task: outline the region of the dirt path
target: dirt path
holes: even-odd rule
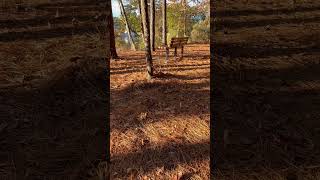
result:
[[[209,46],[204,44],[186,46],[185,59],[173,63],[173,57],[167,65],[160,64],[158,59],[159,55],[154,55],[157,73],[157,77],[151,82],[145,81],[145,62],[143,52],[124,52],[120,51],[120,55],[124,60],[111,62],[111,170],[113,178],[135,177],[140,176],[152,177],[156,179],[174,177],[179,174],[196,173],[204,179],[208,179],[209,169],[209,83],[210,76]],[[159,57],[162,62],[164,57]]]

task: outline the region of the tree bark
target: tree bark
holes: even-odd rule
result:
[[[142,21],[143,25],[144,33],[145,51],[146,58],[147,72],[147,79],[151,79],[153,75],[153,67],[151,50],[150,43],[150,29],[149,22],[148,9],[147,0],[140,0],[141,4]]]
[[[132,38],[131,31],[130,27],[129,26],[127,15],[126,15],[122,0],[118,0],[119,2],[121,13],[124,18],[126,26],[126,29],[128,34],[129,42],[131,46],[131,49],[135,51],[136,51],[136,49]]]
[[[109,33],[109,41],[110,57],[113,59],[117,59],[119,58],[117,54],[115,43],[114,25],[113,17],[112,12],[111,0],[107,0],[106,3],[106,8],[107,12],[106,16],[107,20],[107,33]]]
[[[167,7],[166,0],[163,0],[162,11],[162,46],[165,47],[166,57],[165,61],[166,63],[168,62],[169,54],[169,49],[167,45]]]
[[[152,51],[155,51],[155,0],[150,0],[150,35],[151,47]]]
[[[140,18],[141,28],[141,32],[143,40],[144,38],[144,32],[143,24],[142,20],[143,22],[142,17],[141,8],[141,4],[140,0],[139,1],[138,5],[139,7]]]
[[[162,18],[162,24],[163,22],[162,27],[162,44],[166,46],[167,44],[167,13],[166,0],[163,0],[162,13],[163,17]]]
[[[107,64],[106,75],[104,78],[107,78],[107,82],[110,82],[110,76],[109,72],[110,66],[110,61],[109,61],[111,57],[110,48],[110,29],[108,28],[106,28],[106,50],[107,61],[106,64]],[[108,164],[110,164],[110,148],[109,149],[110,145],[110,131],[106,131],[105,136],[107,138],[106,141],[106,146],[104,147],[107,147],[106,149],[105,158]],[[106,18],[111,15],[112,17],[112,10],[111,1],[107,0],[106,2],[106,6],[105,7],[107,16]],[[106,120],[106,126],[104,126],[108,129],[110,129],[110,121],[108,120]],[[110,106],[107,106],[106,110],[106,114],[109,115],[110,113]],[[106,86],[106,90],[109,90],[110,88],[110,83],[105,83],[107,87]],[[105,19],[108,27],[111,22],[110,23],[109,19]],[[110,99],[110,93],[105,93],[107,94],[107,98]],[[108,174],[108,171],[107,172]]]
[[[186,12],[187,6],[187,0],[183,0],[184,4],[183,3],[184,7],[184,10],[183,8],[184,12],[184,37],[186,37],[187,25],[187,16]]]
[[[112,16],[112,12],[109,10],[112,8],[111,3],[112,2],[107,0],[106,5],[106,26],[107,26],[105,30],[106,30],[106,50],[107,58],[110,59],[111,57],[110,48],[111,50],[110,45],[111,44],[110,41],[110,28],[107,27],[111,26],[109,24],[111,23],[109,17],[111,13],[111,17]]]

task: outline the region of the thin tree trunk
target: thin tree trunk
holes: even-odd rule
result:
[[[111,58],[110,47],[110,32],[108,32],[112,29],[106,28],[106,46],[107,66],[107,70],[110,69],[110,63],[109,59]],[[110,131],[105,131],[106,143],[106,157],[105,157],[108,164],[110,164],[110,155],[109,157],[110,152],[110,148],[107,147],[110,147]],[[105,17],[107,18],[106,21],[108,27],[110,23],[111,23],[108,18],[111,14],[112,17],[112,8],[111,1],[107,0],[106,2],[106,6],[105,7],[107,16]],[[107,72],[105,77],[103,78],[107,78],[107,82],[109,81],[110,82],[110,76],[109,71],[105,71]],[[106,123],[106,128],[109,129],[110,129],[110,121],[108,120],[104,123]],[[110,113],[110,106],[107,106],[106,110],[106,114],[109,115]],[[105,83],[107,86],[107,90],[111,89],[109,83]],[[108,99],[110,99],[110,93],[106,93]]]
[[[163,18],[162,21],[163,25],[162,23],[162,43],[163,45],[167,45],[167,13],[166,0],[163,0],[162,13]]]
[[[147,0],[140,0],[141,4],[142,21],[143,25],[144,33],[145,51],[146,58],[147,72],[147,79],[151,79],[153,75],[153,67],[151,50],[150,43],[150,26],[149,22],[148,9]]]
[[[110,29],[108,27],[111,25],[108,25],[112,22],[110,22],[108,17],[111,16],[109,15],[113,13],[109,10],[112,8],[111,1],[109,1],[107,0],[106,5],[106,20],[105,18],[106,22],[106,26],[108,26],[105,28],[106,40],[106,52],[107,58],[111,58],[110,47]]]
[[[187,4],[187,0],[183,0],[184,4],[184,37],[186,37],[186,30],[187,32],[186,28],[187,30],[187,24],[186,26],[187,22],[187,16],[186,12]]]
[[[167,45],[167,7],[166,0],[163,0],[162,11],[162,44],[165,48],[166,53],[166,57],[165,62],[167,63],[169,56],[169,49]]]
[[[115,40],[114,27],[114,23],[112,14],[112,10],[111,1],[107,0],[107,5],[106,3],[107,9],[106,7],[107,13],[107,27],[107,32],[109,31],[110,36],[109,40],[110,46],[110,56],[112,59],[116,59],[120,58],[118,57],[115,45]]]
[[[142,17],[141,8],[141,4],[140,0],[139,1],[138,5],[139,7],[140,18],[141,28],[141,32],[143,40],[144,38],[144,32],[143,24],[142,20],[143,22]]]
[[[155,0],[150,0],[150,35],[151,47],[152,51],[155,51]]]
[[[129,42],[131,45],[131,49],[135,51],[136,51],[136,50],[132,37],[131,30],[128,23],[128,19],[126,14],[125,11],[122,0],[118,0],[119,2],[121,13],[124,18],[126,26],[126,29],[128,34]]]

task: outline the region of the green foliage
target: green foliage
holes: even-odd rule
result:
[[[208,40],[209,34],[209,24],[207,21],[206,17],[209,11],[209,3],[201,3],[195,6],[190,6],[189,3],[186,7],[186,30],[185,35],[191,37],[191,41],[199,42],[203,42]],[[184,6],[181,2],[181,0],[172,0],[168,1],[167,8],[167,34],[167,38],[169,44],[171,37],[184,36]],[[134,39],[137,49],[143,49],[144,47],[141,28],[141,20],[139,12],[138,5],[139,0],[123,0],[126,12],[131,29],[136,35]],[[160,45],[162,40],[162,0],[156,0],[156,20],[155,25],[156,27],[155,32],[155,43],[156,47]],[[122,39],[120,35],[125,32],[125,23],[123,17],[119,17],[117,22],[116,35],[116,39],[117,47],[126,48],[130,48],[129,44]],[[204,2],[204,0],[199,0]]]
[[[140,16],[137,11],[138,11],[138,7],[137,4],[133,3],[134,4],[129,4],[125,5],[125,9],[129,24],[130,27],[132,31],[136,33],[140,33],[141,31],[140,20]],[[122,19],[124,18],[122,17],[121,17]],[[123,22],[124,24],[124,19]]]
[[[209,42],[210,36],[210,21],[208,16],[205,20],[201,21],[193,26],[193,29],[191,33],[191,41],[194,42]]]

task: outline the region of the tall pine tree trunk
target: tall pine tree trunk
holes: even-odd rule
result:
[[[106,48],[107,62],[106,76],[103,78],[107,78],[107,82],[111,81],[110,80],[110,75],[108,70],[110,69],[110,63],[109,59],[111,58],[110,49],[110,32],[108,32],[112,29],[107,28],[105,29],[106,35],[105,34],[106,42]],[[109,157],[110,152],[110,148],[107,148],[110,147],[110,131],[106,131],[105,137],[107,138],[106,141],[106,146],[104,147],[107,147],[105,152],[106,155],[105,158],[107,162],[107,164],[110,164],[110,155]],[[112,8],[111,1],[107,0],[105,7],[107,16],[105,17],[107,18],[106,21],[108,27],[110,23],[111,23],[108,18],[108,16],[112,16],[112,12],[111,10]],[[110,129],[110,121],[106,119],[105,126],[108,129]],[[106,111],[106,115],[109,115],[110,113],[110,106],[107,106]],[[109,90],[110,88],[110,83],[106,83],[106,90]],[[106,93],[107,95],[107,99],[110,99],[110,93]],[[106,175],[108,178],[108,171]]]
[[[119,2],[121,13],[124,18],[126,26],[126,29],[128,34],[129,42],[131,46],[131,49],[135,51],[136,50],[132,37],[131,30],[129,26],[127,15],[126,15],[122,0],[118,0]]]
[[[150,0],[150,35],[151,47],[152,51],[155,51],[155,0]]]
[[[153,67],[151,50],[150,43],[150,31],[148,11],[148,7],[147,0],[140,0],[141,4],[141,10],[142,20],[144,32],[145,53],[146,57],[147,73],[147,79],[151,79],[153,75]]]
[[[187,16],[186,12],[187,6],[187,0],[183,0],[184,4],[183,3],[184,7],[184,10],[183,8],[184,14],[184,37],[186,37],[187,25]]]
[[[110,38],[109,39],[110,51],[110,55],[112,59],[116,59],[120,58],[118,57],[115,45],[115,39],[114,28],[114,24],[112,12],[111,0],[107,0],[106,3],[106,8],[107,14],[106,20],[107,18],[107,32],[109,31]]]
[[[169,58],[169,49],[167,45],[167,7],[166,0],[163,0],[162,11],[162,46],[166,47],[165,48],[166,53],[166,57],[165,61],[167,64],[167,62]]]
[[[110,31],[109,33],[110,29],[108,28],[105,29],[106,33],[106,54],[108,59],[111,58],[110,47]],[[111,26],[108,24],[112,23],[110,22],[108,17],[110,16],[108,15],[113,13],[109,10],[113,7],[111,5],[111,1],[109,1],[107,0],[106,5],[106,19],[107,27]]]
[[[144,32],[143,24],[142,20],[143,22],[142,17],[141,8],[141,4],[140,0],[139,1],[138,5],[139,7],[140,18],[141,28],[141,33],[143,40],[144,38]]]
[[[167,13],[166,0],[163,0],[162,11],[162,19],[163,17],[162,22],[162,43],[163,45],[167,45]]]

